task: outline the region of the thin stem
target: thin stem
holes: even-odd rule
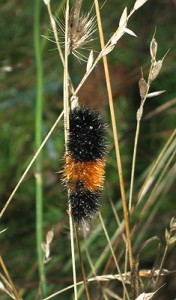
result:
[[[163,265],[168,251],[169,246],[168,242],[167,242],[164,252],[160,265],[159,269],[159,273],[156,280],[155,285],[156,286],[160,278],[160,277],[162,270]]]
[[[135,136],[134,146],[133,153],[132,165],[131,174],[130,190],[129,195],[129,211],[131,211],[132,201],[133,194],[134,182],[135,167],[136,163],[136,158],[138,142],[140,129],[140,121],[137,121]]]
[[[134,184],[134,179],[136,163],[137,149],[139,137],[141,121],[143,113],[143,109],[145,102],[147,98],[147,95],[149,91],[150,87],[149,80],[147,86],[147,87],[145,95],[143,99],[141,99],[141,103],[139,108],[137,112],[137,122],[135,135],[134,146],[132,162],[131,177],[130,184],[129,201],[129,211],[131,211],[132,203],[133,194]],[[152,65],[151,66],[152,68]],[[150,69],[151,71],[151,68]],[[150,75],[150,72],[149,73]]]
[[[117,222],[119,228],[121,225],[121,224],[119,216],[118,216],[116,208],[112,200],[110,198],[109,201],[113,212],[114,214],[114,216]],[[127,243],[126,237],[122,232],[122,237],[124,241],[125,246]]]
[[[110,274],[106,275],[98,276],[87,279],[88,282],[95,282],[99,281],[106,282],[104,281],[108,282],[112,280],[119,280],[119,276],[118,274],[112,275],[113,274]],[[41,300],[48,300],[55,297],[56,296],[69,290],[73,288],[74,286],[75,285],[71,285],[67,287],[54,293],[47,297]],[[81,282],[77,282],[77,286],[82,285],[83,285],[83,281],[79,281]]]
[[[86,296],[87,300],[90,300],[90,297],[87,283],[86,276],[83,263],[82,258],[82,257],[80,246],[79,237],[77,226],[75,225],[76,240],[78,252],[80,263],[82,273],[84,285],[86,293]]]
[[[76,300],[78,299],[77,292],[77,284],[76,271],[75,256],[74,245],[74,241],[73,224],[73,220],[71,214],[71,213],[69,213],[69,217],[70,233],[71,247],[72,263],[73,278],[74,294],[74,299]],[[71,212],[71,208],[69,204],[69,211]]]
[[[47,38],[44,38],[42,41],[42,50],[44,50],[46,46],[48,39],[49,37],[50,39],[50,35],[48,35],[48,30],[51,28],[47,28],[44,33],[43,36]],[[56,14],[57,18],[59,17],[60,13],[62,13],[65,2],[65,0],[61,0],[56,11],[55,12],[55,16]],[[47,6],[48,7],[48,11],[49,13],[49,9],[51,13],[50,2],[49,2]],[[50,13],[48,14],[51,16]],[[51,17],[50,19],[51,22]]]
[[[129,217],[127,206],[125,191],[122,168],[120,151],[118,139],[118,134],[116,122],[115,117],[113,101],[111,85],[110,80],[109,70],[108,66],[107,57],[106,54],[103,58],[104,67],[106,82],[108,94],[109,104],[111,116],[113,133],[115,146],[118,174],[119,174],[120,188],[122,200],[123,211],[124,215],[126,232],[128,249],[129,253],[130,268],[132,269],[133,262],[133,258],[131,242],[130,234]],[[101,19],[99,5],[98,0],[94,0],[97,17],[101,47],[103,49],[105,46],[104,38]]]
[[[67,151],[67,146],[69,127],[69,93],[68,89],[69,85],[68,63],[68,31],[69,11],[69,0],[68,0],[66,5],[65,20],[65,48],[64,67],[64,127],[65,141],[66,153]],[[75,300],[77,300],[77,297],[76,272],[75,258],[74,243],[73,223],[71,212],[71,207],[69,203],[69,216],[70,234],[71,244],[72,264],[73,277],[74,289],[74,294]],[[69,196],[69,192],[68,190],[68,194]]]
[[[42,123],[43,101],[43,76],[42,55],[41,51],[40,32],[40,24],[41,4],[41,0],[35,0],[34,19],[34,38],[35,58],[36,62],[37,82],[36,110],[35,119],[35,145],[36,149],[41,145],[42,139]],[[36,239],[37,247],[38,263],[39,273],[42,290],[42,293],[45,297],[46,293],[46,281],[44,267],[43,258],[43,254],[42,250],[41,245],[43,239],[43,235],[42,231],[43,227],[43,194],[42,171],[42,158],[41,153],[36,162],[36,220]]]
[[[54,37],[56,41],[57,48],[62,62],[64,66],[64,59],[60,45],[58,38],[57,30],[56,25],[56,23],[53,17],[50,5],[50,1],[47,6],[48,12],[49,15],[52,28],[53,29]]]
[[[64,126],[65,140],[66,152],[67,150],[68,135],[69,127],[69,100],[68,83],[68,29],[69,11],[69,0],[67,2],[66,10],[65,27],[65,46],[64,69],[64,107]]]

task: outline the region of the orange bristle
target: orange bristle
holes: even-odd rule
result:
[[[97,160],[99,161],[81,162],[76,162],[71,156],[67,154],[66,157],[66,161],[63,172],[64,178],[68,188],[71,190],[75,190],[77,182],[80,181],[83,183],[85,188],[91,191],[98,190],[96,189],[101,189],[104,181],[104,176],[105,170],[104,172],[105,163],[105,159]]]

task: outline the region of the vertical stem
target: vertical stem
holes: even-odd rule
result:
[[[69,10],[69,0],[67,0],[65,16],[65,48],[64,67],[64,131],[65,137],[66,153],[67,151],[68,132],[69,130],[69,93],[68,88],[69,84],[68,65],[68,30]],[[69,205],[69,215],[70,235],[71,244],[72,264],[73,277],[74,289],[74,296],[75,300],[77,300],[77,294],[76,275],[75,255],[74,250],[74,238],[73,227],[73,223],[70,204]]]
[[[68,135],[69,127],[69,98],[68,83],[69,85],[68,76],[68,28],[69,10],[69,0],[67,2],[65,15],[65,48],[64,67],[64,91],[63,89],[64,97],[64,104],[63,102],[64,108],[64,126],[65,142],[66,152],[67,150]]]
[[[86,293],[86,296],[87,300],[90,300],[90,297],[87,283],[86,276],[83,263],[82,258],[80,246],[79,236],[77,226],[75,225],[76,240],[78,252],[80,263],[82,273],[84,285]]]
[[[35,0],[34,15],[34,42],[35,56],[36,66],[37,78],[36,87],[37,91],[36,102],[35,126],[35,146],[37,150],[40,146],[42,141],[42,121],[43,99],[43,75],[42,58],[40,38],[40,26],[41,0]],[[42,178],[42,157],[40,153],[36,161],[36,238],[37,250],[38,262],[39,274],[43,296],[47,295],[46,294],[46,281],[43,260],[43,254],[42,250],[41,245],[43,238],[42,234],[43,220],[43,194],[42,185],[43,187]]]
[[[134,183],[135,170],[136,164],[137,149],[139,137],[141,121],[143,114],[144,105],[150,88],[149,80],[148,79],[147,89],[145,95],[143,99],[141,99],[141,103],[139,108],[137,112],[137,122],[135,135],[134,146],[132,162],[131,178],[130,183],[129,201],[129,211],[131,211],[133,195]],[[151,68],[150,69],[151,71]],[[149,73],[150,75],[150,72]]]
[[[136,162],[137,149],[139,136],[140,130],[140,120],[137,121],[136,129],[134,145],[133,154],[132,164],[131,175],[130,189],[129,196],[129,209],[131,212],[132,202],[133,193],[134,183],[134,178]]]
[[[111,86],[110,79],[108,64],[106,54],[103,58],[104,68],[107,87],[109,101],[110,111],[112,122],[112,126],[115,145],[116,156],[117,160],[117,167],[119,176],[120,186],[121,195],[122,199],[122,203],[124,215],[126,232],[129,255],[130,267],[132,269],[133,262],[133,258],[130,233],[129,219],[129,215],[127,206],[126,199],[124,184],[122,168],[120,152],[119,144],[118,139],[118,135],[115,117],[113,101]],[[102,49],[106,46],[105,45],[102,26],[100,12],[98,0],[94,0],[96,12],[100,38],[101,47]]]

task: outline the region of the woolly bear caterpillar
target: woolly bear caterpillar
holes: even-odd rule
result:
[[[99,113],[88,107],[77,107],[71,111],[69,116],[70,126],[67,148],[67,152],[65,155],[65,163],[63,171],[63,180],[68,190],[69,201],[71,208],[71,213],[76,224],[91,220],[96,212],[97,212],[100,205],[99,200],[103,186],[104,178],[104,171],[107,149],[107,143],[106,136],[107,126],[103,121]]]

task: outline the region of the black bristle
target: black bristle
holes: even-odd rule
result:
[[[70,113],[70,128],[69,132],[68,151],[72,157],[75,161],[86,162],[101,159],[106,155],[107,148],[106,133],[107,129],[107,125],[103,121],[99,113],[98,112],[86,107],[78,108],[73,109]]]
[[[101,191],[97,190],[93,192],[86,189],[84,187],[78,186],[74,192],[72,191],[69,196],[69,200],[71,207],[71,211],[73,219],[76,224],[79,224],[86,221],[90,221],[98,210],[100,205],[99,202],[100,192]]]

